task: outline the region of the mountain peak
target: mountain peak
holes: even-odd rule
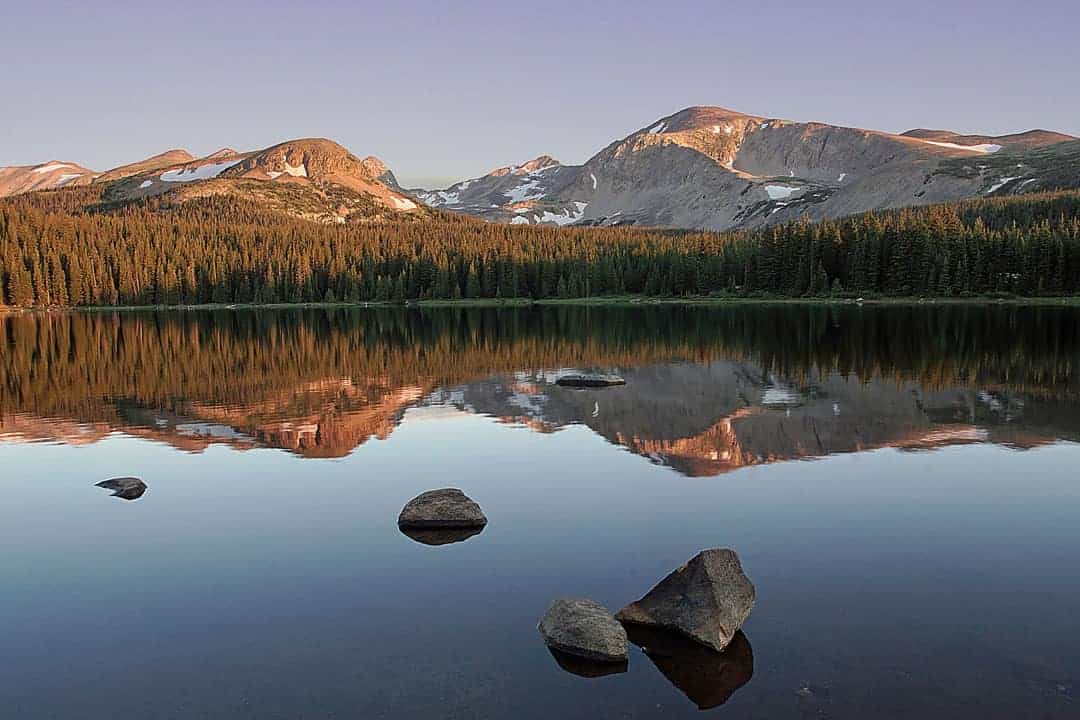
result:
[[[549,155],[544,154],[519,165],[501,167],[487,174],[491,177],[500,177],[512,174],[515,175],[525,175],[561,165],[557,160]]]

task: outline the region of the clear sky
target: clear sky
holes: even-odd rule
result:
[[[122,2],[114,0],[72,2],[0,0],[0,49],[5,60],[0,75],[0,166],[62,159],[100,170],[178,146],[200,155],[228,146],[246,151],[296,137],[321,136],[337,140],[358,154],[381,156],[406,184],[441,184],[548,153],[565,162],[582,162],[609,142],[688,105],[718,105],[755,114],[896,131],[918,126],[997,133],[1041,127],[1080,135],[1080,3],[1075,0],[880,2],[862,0],[687,2],[680,0],[472,1],[290,2]]]

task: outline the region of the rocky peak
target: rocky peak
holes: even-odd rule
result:
[[[525,175],[552,167],[561,165],[557,160],[550,156],[545,154],[519,165],[501,167],[487,174],[490,177],[502,177],[508,175]]]

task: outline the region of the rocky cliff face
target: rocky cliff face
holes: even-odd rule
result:
[[[1063,187],[1080,187],[1080,171],[1064,172],[1072,137],[1040,130],[998,137],[956,134],[945,131],[914,130],[902,135],[749,115],[718,107],[692,107],[663,118],[607,146],[581,166],[558,166],[558,171],[531,171],[516,182],[507,182],[513,170],[459,183],[444,191],[421,191],[416,196],[430,204],[494,221],[531,224],[636,225],[722,230],[754,227],[797,219],[804,215],[815,221],[869,210],[934,203],[984,195],[1008,194]]]

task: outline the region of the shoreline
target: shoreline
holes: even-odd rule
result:
[[[697,297],[673,298],[629,296],[529,300],[528,299],[492,299],[430,300],[408,301],[404,303],[386,302],[327,303],[323,302],[293,303],[214,303],[190,305],[57,306],[27,307],[0,306],[0,316],[21,314],[127,312],[177,312],[310,309],[433,308],[475,307],[482,308],[520,308],[538,306],[602,306],[619,307],[664,306],[726,306],[767,305],[853,306],[1037,306],[1080,307],[1080,296],[1048,297],[990,297],[940,298],[896,297],[859,299],[839,298]]]

